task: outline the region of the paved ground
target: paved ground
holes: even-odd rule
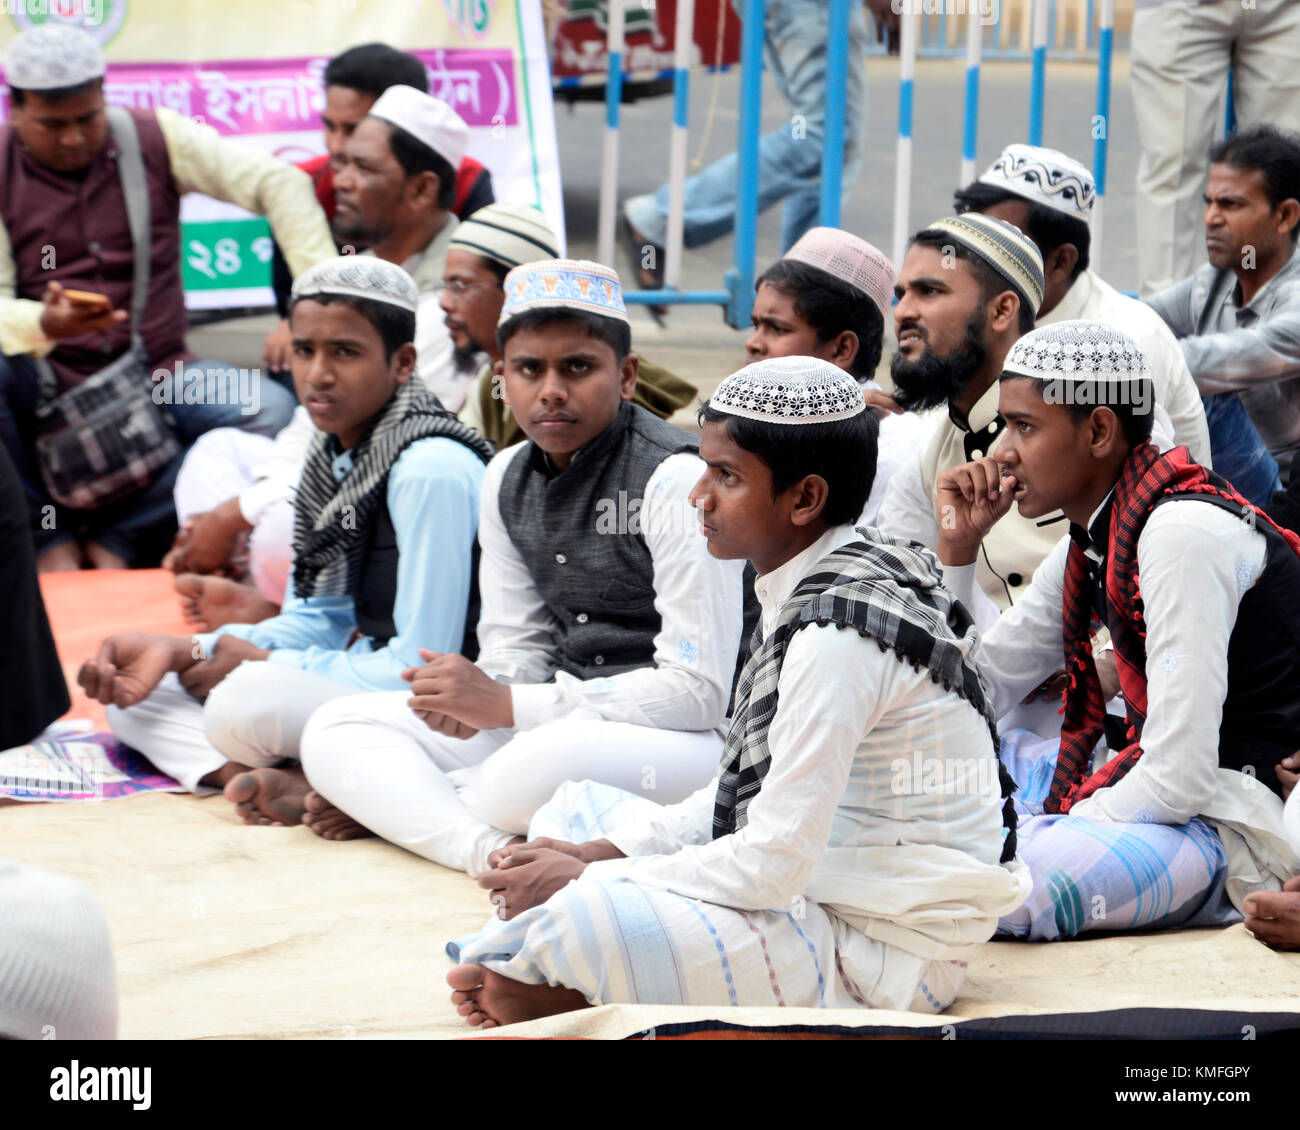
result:
[[[959,174],[964,87],[964,64],[956,61],[921,61],[917,71],[911,228],[950,212]],[[892,207],[898,103],[898,62],[893,59],[870,59],[868,152],[860,178],[846,195],[841,224],[889,252],[892,240]],[[637,348],[707,390],[743,361],[743,334],[726,327],[717,308],[674,307],[666,330],[657,328],[641,310],[633,311]],[[1126,54],[1116,60],[1110,123],[1110,178],[1101,274],[1124,290],[1136,281],[1135,230],[1132,208],[1138,152]],[[556,108],[570,255],[594,256],[603,116],[600,104]],[[1095,65],[1063,63],[1048,65],[1044,141],[1091,165],[1096,87]],[[655,98],[624,107],[620,175],[620,191],[628,195],[655,188],[667,169],[671,98]],[[1026,63],[995,63],[983,67],[978,166],[986,166],[1006,142],[1027,138],[1030,70]],[[733,149],[738,121],[738,74],[696,76],[693,91],[689,154],[704,164]],[[269,317],[225,322],[192,333],[193,348],[251,366],[257,364],[262,337],[271,324]],[[727,238],[685,255],[683,283],[689,289],[717,289],[732,258],[732,240]],[[774,208],[759,219],[758,271],[779,255],[779,212]],[[765,87],[764,130],[778,127],[789,111],[769,80]],[[716,84],[716,107],[710,122],[708,109]]]

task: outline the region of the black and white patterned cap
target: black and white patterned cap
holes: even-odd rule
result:
[[[865,411],[866,406],[860,386],[852,375],[829,362],[812,357],[795,356],[764,359],[749,365],[725,378],[708,402],[710,408],[737,417],[780,424],[797,425],[826,423],[851,418]]]
[[[1003,366],[1003,374],[1020,375],[1044,381],[1119,383],[1151,378],[1146,358],[1133,340],[1111,325],[1086,320],[1069,320],[1037,328],[1019,339],[1012,348]]]
[[[94,39],[85,31],[69,24],[51,21],[24,31],[11,43],[5,62],[5,79],[9,86],[35,92],[75,86],[103,77],[106,72],[106,60],[103,52]]]
[[[323,294],[350,296],[393,305],[415,313],[419,302],[419,290],[412,276],[400,266],[370,255],[347,255],[323,261],[310,268],[295,280],[291,293],[291,302]]]

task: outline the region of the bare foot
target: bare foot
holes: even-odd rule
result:
[[[123,570],[127,568],[126,560],[95,542],[89,542],[86,546],[86,556],[89,561],[91,568],[103,570]]]
[[[224,796],[236,806],[236,810],[246,824],[268,826],[289,826],[301,823],[305,812],[305,799],[310,789],[302,769],[295,766],[281,769],[265,768],[251,769],[232,778],[224,787]]]
[[[574,989],[544,984],[529,984],[513,980],[477,964],[460,964],[447,973],[447,982],[452,988],[451,1000],[458,1012],[471,1026],[487,1028],[530,1020],[589,1007],[590,1003],[583,994]]]
[[[182,618],[205,631],[212,631],[232,623],[257,623],[279,614],[280,608],[263,597],[256,587],[220,577],[183,573],[174,578],[173,587],[181,597]]]
[[[41,553],[36,559],[36,568],[38,573],[48,573],[80,570],[82,562],[82,548],[74,541],[60,543]]]
[[[305,798],[305,812],[302,816],[301,822],[322,838],[333,840],[349,840],[374,836],[373,832],[369,830],[332,804],[318,792],[313,790],[308,792]]]

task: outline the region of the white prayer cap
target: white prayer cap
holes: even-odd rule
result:
[[[11,44],[5,64],[5,78],[10,87],[37,92],[80,85],[104,76],[106,72],[106,59],[100,47],[90,35],[80,28],[64,23],[50,21],[24,31]]]
[[[834,276],[870,298],[887,322],[890,316],[896,277],[894,266],[886,256],[871,244],[848,232],[830,227],[815,227],[806,232],[786,253],[782,258],[805,263]]]
[[[406,85],[394,85],[383,92],[370,109],[370,116],[378,117],[404,130],[445,159],[456,171],[466,154],[469,142],[469,128],[462,118],[446,103],[439,99]]]
[[[978,178],[979,182],[998,187],[1035,203],[1041,204],[1090,224],[1095,202],[1096,188],[1092,174],[1084,165],[1057,150],[1023,144],[1013,144],[1006,147],[985,173]]]
[[[624,302],[620,278],[613,269],[596,262],[584,260],[550,259],[523,264],[511,270],[503,282],[506,296],[498,323],[503,326],[511,317],[528,310],[543,308],[566,308],[607,317],[630,324]]]
[[[748,419],[788,425],[820,424],[852,418],[865,411],[866,406],[860,386],[853,376],[830,362],[807,356],[787,356],[761,360],[745,367],[724,379],[708,402],[710,408],[726,414]]]
[[[117,989],[109,932],[104,914],[88,890],[74,879],[2,858],[0,862],[0,1035],[14,1039],[115,1040],[117,1031]]]
[[[419,303],[419,290],[412,276],[400,266],[367,254],[342,256],[320,262],[301,274],[294,283],[291,292],[291,302],[320,295],[338,295],[366,299],[395,306],[415,313]]]
[[[1037,328],[1019,339],[1013,346],[1003,366],[1003,375],[1019,375],[1048,382],[1119,384],[1150,379],[1150,372],[1144,355],[1132,339],[1111,325],[1083,320],[1069,320]]]
[[[479,209],[458,225],[448,246],[472,253],[510,268],[533,261],[555,258],[558,253],[558,241],[539,210],[530,205],[495,203]]]

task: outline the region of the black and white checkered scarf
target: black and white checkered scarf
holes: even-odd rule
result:
[[[494,454],[491,444],[447,412],[417,376],[400,386],[365,438],[352,449],[353,467],[341,482],[334,477],[333,464],[337,449],[332,436],[318,431],[308,451],[294,501],[294,594],[299,597],[351,595],[356,594],[373,521],[383,505],[389,472],[407,446],[427,437],[447,437],[460,441],[486,463]]]
[[[714,839],[739,831],[747,824],[747,808],[759,791],[771,763],[767,733],[778,708],[778,682],[786,650],[795,632],[814,624],[853,629],[895,653],[898,660],[930,671],[932,679],[971,703],[985,718],[997,751],[996,719],[970,655],[978,639],[972,616],[942,584],[941,568],[934,554],[920,546],[864,527],[857,530],[858,538],[822,558],[790,595],[770,636],[762,639],[760,623],[751,642],[750,657],[737,684],[733,716],[724,751],[714,814]],[[1015,814],[1009,797],[1014,785],[1000,766],[1004,803],[1004,823],[1009,829],[1003,859],[1011,859],[1015,850]]]

